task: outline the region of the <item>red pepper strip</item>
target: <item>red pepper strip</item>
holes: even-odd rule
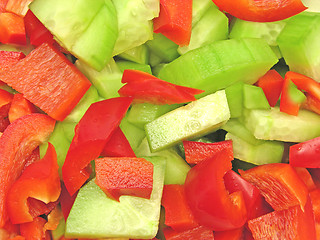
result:
[[[0,228],[3,226],[8,218],[5,200],[8,192],[13,183],[16,181],[21,174],[28,157],[32,152],[35,149],[42,143],[46,141],[54,128],[55,122],[54,120],[46,115],[45,114],[33,114],[27,115],[18,119],[7,127],[0,139],[0,180],[1,184],[0,193]]]
[[[12,102],[13,98],[14,95],[5,90],[1,89],[0,90],[0,107],[4,106]]]
[[[309,171],[314,182],[317,188],[320,188],[320,168],[311,168],[307,170]]]
[[[306,100],[302,103],[301,107],[308,110],[312,111],[320,115],[320,99],[319,99],[308,93],[305,93],[306,96]]]
[[[168,227],[164,228],[163,231],[164,235],[166,240],[182,240],[191,239],[212,240],[214,239],[213,231],[203,226],[199,226],[194,228],[182,231],[176,231]]]
[[[57,229],[58,226],[60,222],[64,217],[61,209],[59,205],[55,205],[57,206],[48,214],[47,218],[48,220],[44,227],[45,230],[52,230],[50,231]]]
[[[6,11],[11,12],[23,17],[25,16],[28,10],[28,5],[34,0],[8,0],[6,7]]]
[[[125,195],[135,196],[149,199],[151,195],[153,187],[153,164],[150,162],[142,158],[122,157],[106,157],[104,158],[99,158],[95,159],[95,166],[96,178],[95,182],[105,193],[109,197],[118,201],[120,196]]]
[[[276,105],[279,99],[282,89],[284,80],[283,78],[276,70],[272,69],[273,70],[270,70],[256,82],[256,85],[262,88],[268,101],[270,106],[273,107]]]
[[[0,108],[0,131],[1,133],[4,132],[5,129],[9,126],[10,122],[8,118],[8,114],[10,107],[10,103],[5,105],[1,107]]]
[[[194,228],[200,225],[196,221],[187,203],[185,196],[184,189],[184,185],[171,184],[169,185],[164,185],[163,193],[162,198],[162,204],[165,209],[165,225],[170,227],[176,231],[180,231]]]
[[[238,174],[232,170],[229,170],[224,176],[224,181],[226,188],[229,192],[229,193],[233,193],[239,191],[241,191],[244,199],[245,201],[247,211],[248,219],[252,219],[265,214],[272,211],[271,207],[267,204],[264,203],[264,199],[260,193],[260,191],[253,185],[245,180]]]
[[[70,195],[67,190],[63,182],[61,182],[61,192],[59,200],[61,207],[62,212],[65,220],[67,219],[74,202],[76,198],[77,194],[77,192],[71,196]]]
[[[1,13],[0,14],[0,42],[6,44],[11,44],[26,45],[27,41],[26,40],[26,36],[24,22],[23,17],[17,15],[13,13],[5,12]]]
[[[228,170],[231,170],[232,166],[231,162],[233,159],[233,155],[226,150],[222,150],[212,157],[205,160],[194,166],[189,172],[186,178],[185,185],[185,192],[187,201],[198,223],[207,227],[215,231],[221,231],[234,229],[243,226],[247,219],[247,214],[244,199],[241,192],[235,192],[230,195],[226,189],[224,182],[223,177]]]
[[[235,229],[224,231],[218,231],[214,232],[214,240],[242,240],[244,236],[244,227],[243,227]]]
[[[290,165],[297,167],[314,168],[320,168],[319,150],[320,148],[320,137],[319,137],[303,142],[290,146],[289,151],[289,159]]]
[[[47,221],[44,219],[40,217],[37,217],[31,222],[20,224],[20,232],[21,236],[25,237],[25,240],[35,240],[33,239],[42,240],[49,240],[51,239],[50,234],[48,231],[44,231],[44,227]]]
[[[308,93],[309,93],[315,97],[320,100],[320,83],[315,81],[315,80],[302,74],[296,73],[297,72],[288,71],[285,76],[285,78],[287,78],[291,80],[298,88],[298,89],[306,91]]]
[[[320,223],[320,189],[318,188],[310,192],[310,196],[313,208],[314,215],[315,217],[315,221],[318,223]]]
[[[300,108],[301,103],[297,102],[294,101],[290,93],[290,88],[291,88],[293,83],[292,82],[290,78],[285,77],[282,90],[280,101],[280,111],[288,114],[297,116]]]
[[[117,127],[115,131],[112,134],[109,140],[104,147],[100,155],[104,157],[136,157],[136,156],[130,145],[130,144],[124,134],[120,128],[121,127]]]
[[[282,210],[278,211],[274,211],[270,213],[254,219],[248,221],[248,226],[252,233],[254,239],[276,239],[281,239],[312,240],[316,240],[316,236],[314,216],[313,212],[310,198],[308,196],[308,200],[306,203],[304,211],[302,211],[299,205],[294,206],[287,209]]]
[[[50,213],[56,206],[58,203],[57,201],[48,203],[48,204],[45,203],[40,200],[38,200],[34,198],[28,198],[27,201],[27,203],[30,215],[34,218],[42,215],[46,215]]]
[[[15,93],[13,98],[11,104],[8,115],[10,123],[17,119],[25,115],[38,112],[36,108],[31,102],[24,98],[23,94],[17,93]]]
[[[40,154],[39,147],[35,148],[37,149],[34,149],[30,155],[26,157],[26,159],[24,167],[23,171],[27,166],[28,166],[34,162],[38,161],[39,159],[40,161]]]
[[[28,36],[32,45],[39,46],[43,43],[45,43],[54,44],[55,42],[53,38],[53,36],[50,32],[40,21],[32,12],[31,9],[30,11],[29,9],[24,18],[25,27],[27,36]]]
[[[8,0],[0,0],[0,13],[5,12],[6,12],[6,8],[5,10]]]
[[[8,239],[11,240],[25,240],[25,237],[19,235],[17,236],[16,236],[12,238]]]
[[[33,218],[29,212],[27,201],[29,197],[35,198],[42,201],[46,203],[55,202],[59,197],[61,191],[59,174],[58,171],[59,167],[57,163],[57,158],[55,150],[52,144],[49,143],[48,149],[46,154],[41,160],[30,165],[25,169],[19,179],[13,184],[8,192],[7,197],[7,208],[10,219],[12,223],[17,224],[28,222],[32,222]]]
[[[154,33],[161,33],[168,38],[177,44],[182,46],[184,45],[188,45],[190,41],[191,36],[192,22],[192,0],[160,0],[160,12],[157,18],[153,19],[154,29]]]
[[[123,97],[119,97],[96,102],[91,105],[77,125],[74,137],[69,148],[62,170],[62,174],[65,185],[70,195],[73,195],[85,182],[89,178],[90,172],[86,168],[90,162],[98,157],[114,131],[117,128],[132,102],[132,98]]]
[[[294,167],[294,168],[297,173],[299,177],[305,184],[308,190],[308,191],[312,191],[316,189],[317,188],[311,176],[311,175],[307,169],[303,167]]]
[[[197,164],[207,158],[211,157],[218,152],[224,149],[228,150],[228,154],[233,154],[232,140],[224,140],[226,141],[222,141],[213,143],[207,143],[191,141],[183,141],[183,144],[185,152],[185,160],[190,164]]]
[[[8,51],[0,51],[0,71],[4,71],[8,70],[11,66],[17,63],[17,62],[25,57],[24,53],[20,52]]]
[[[223,11],[227,12],[232,15],[238,18],[249,21],[260,22],[270,22],[282,20],[297,14],[305,10],[306,8],[300,0],[285,0],[273,1],[265,0],[255,1],[245,0],[237,1],[237,5],[233,0],[213,0],[214,3]]]
[[[126,69],[123,74],[122,83],[127,83],[117,92],[122,96],[129,96],[133,97],[136,102],[146,102],[154,104],[170,104],[183,103],[196,100],[194,95],[199,94],[205,92],[202,90],[200,90],[177,85],[161,80],[150,74],[140,71],[136,70],[132,70]]]
[[[37,106],[53,118],[62,121],[70,112],[79,101],[91,84],[87,78],[60,52],[56,49],[48,44],[44,43],[31,52],[28,56],[24,58],[5,72],[0,72],[0,79],[16,90],[24,95],[24,97]]]
[[[283,163],[274,163],[272,164],[267,164],[258,166],[245,171],[239,170],[240,173],[243,178],[257,187],[265,198],[267,202],[271,205],[273,209],[280,210],[287,209],[296,205],[300,205],[301,209],[304,209],[307,200],[308,194],[308,190],[306,186],[299,177],[297,173],[291,165]]]

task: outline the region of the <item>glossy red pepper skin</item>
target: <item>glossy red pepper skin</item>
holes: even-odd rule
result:
[[[37,113],[38,111],[34,105],[29,101],[26,99],[25,99],[23,95],[19,93],[15,93],[13,98],[12,100],[8,114],[9,121],[12,122],[21,117],[32,113]]]
[[[26,45],[27,41],[23,17],[22,17],[10,12],[4,12],[0,13],[0,42],[6,44],[11,44]]]
[[[188,45],[191,37],[192,21],[192,1],[188,0],[183,1],[179,0],[160,0],[160,11],[159,16],[153,20],[154,28],[154,33],[161,33],[168,38],[174,42],[179,45]]]
[[[3,71],[7,70],[13,65],[17,63],[17,62],[25,57],[25,54],[21,52],[7,51],[0,51],[0,72]]]
[[[271,1],[267,0],[255,1],[243,0],[239,1],[235,5],[233,0],[212,0],[222,11],[225,11],[234,16],[241,19],[249,21],[260,22],[269,22],[282,20],[304,11],[306,8],[300,0],[289,0]]]
[[[292,145],[289,150],[289,159],[290,165],[297,167],[314,168],[319,168],[320,166],[319,152],[320,150],[320,137],[318,137],[313,139],[303,142]]]
[[[3,226],[8,218],[5,200],[8,192],[13,183],[16,181],[21,174],[28,158],[32,153],[41,143],[46,142],[54,128],[55,124],[55,120],[46,115],[34,113],[20,118],[8,126],[0,138],[0,180],[2,184],[0,188],[0,228]]]
[[[95,183],[105,192],[107,196],[118,201],[121,195],[127,195],[145,198],[149,199],[151,195],[153,187],[153,164],[145,159],[144,158],[128,157],[107,157],[103,158],[99,158],[95,159],[95,166],[96,178]]]
[[[92,104],[76,126],[75,135],[72,141],[62,168],[62,175],[66,188],[71,196],[82,186],[89,177],[90,171],[87,167],[90,162],[95,159],[98,158],[108,140],[119,125],[122,119],[126,113],[132,102],[132,98],[126,97],[118,97],[97,102]]]
[[[225,150],[219,152],[215,155],[196,165],[189,171],[185,183],[185,192],[187,201],[194,215],[197,222],[201,225],[203,225],[215,231],[221,231],[239,228],[244,225],[247,219],[247,213],[244,199],[241,192],[235,192],[230,195],[225,186],[223,177],[227,171],[231,170],[232,167],[231,162],[233,159],[233,155],[227,153]]]
[[[161,105],[164,104],[171,104],[184,103],[196,100],[193,96],[204,92],[203,90],[196,89],[173,84],[160,79],[150,74],[140,71],[136,70],[126,69],[123,74],[122,79],[122,83],[126,83],[118,92],[120,96],[133,97],[135,102],[148,102],[148,103]]]

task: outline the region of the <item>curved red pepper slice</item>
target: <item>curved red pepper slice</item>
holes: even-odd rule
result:
[[[0,189],[0,228],[4,225],[8,217],[5,202],[6,197],[9,190],[12,185],[18,178],[22,172],[29,155],[42,143],[46,141],[53,130],[54,129],[55,121],[47,115],[35,113],[33,114],[27,115],[18,119],[7,127],[0,139],[0,182],[2,183]]]
[[[248,170],[244,171],[238,170],[243,178],[257,187],[265,198],[267,202],[271,205],[274,210],[279,210],[287,209],[296,205],[300,205],[301,209],[304,209],[308,196],[308,190],[306,186],[299,177],[297,173],[291,165],[283,163],[274,163],[272,164],[267,164],[258,166]]]
[[[34,163],[30,165],[25,169],[20,177],[11,187],[7,195],[7,208],[10,219],[12,223],[17,224],[28,222],[32,222],[33,218],[29,212],[27,201],[29,197],[37,199],[47,203],[56,201],[59,197],[61,191],[59,174],[58,171],[59,167],[57,163],[57,156],[53,145],[49,143],[47,153],[41,160]]]
[[[230,230],[233,229],[238,228],[244,225],[247,219],[247,213],[244,199],[241,192],[235,192],[230,195],[225,186],[223,178],[226,172],[232,168],[231,161],[233,160],[233,156],[225,150],[222,150],[212,157],[207,159],[196,165],[189,171],[185,183],[185,192],[187,201],[197,221],[201,225],[208,227],[213,230],[218,231]]]
[[[184,103],[196,100],[194,95],[199,94],[205,92],[202,90],[196,89],[177,85],[167,82],[156,77],[152,75],[141,71],[135,70],[126,69],[123,74],[122,83],[127,83],[117,92],[122,96],[128,96],[133,97],[135,102],[146,102],[154,104],[169,104]]]
[[[94,103],[90,106],[76,127],[75,134],[67,154],[62,170],[62,175],[66,188],[71,196],[82,186],[89,177],[90,171],[87,167],[90,162],[98,157],[112,134],[119,125],[122,119],[123,118],[132,102],[132,98],[126,97],[115,98],[109,99]]]
[[[21,236],[25,238],[26,240],[30,239],[34,239],[49,240],[51,239],[50,233],[48,231],[44,231],[45,228],[44,227],[47,222],[44,218],[40,217],[37,217],[31,222],[20,224],[20,232]]]
[[[192,0],[183,0],[185,1],[177,0],[160,0],[160,12],[158,17],[153,20],[154,26],[154,33],[161,33],[168,38],[174,42],[179,45],[188,45],[191,37],[192,21]]]
[[[289,151],[289,159],[290,165],[297,167],[312,168],[320,168],[319,150],[320,148],[320,137],[318,137],[313,139],[290,146]]]
[[[234,0],[212,0],[221,10],[225,11],[234,16],[241,19],[249,21],[262,22],[269,22],[282,20],[297,14],[305,10],[307,8],[302,4],[301,0],[276,0],[278,1],[262,0],[258,1],[244,0],[237,1],[235,5]]]

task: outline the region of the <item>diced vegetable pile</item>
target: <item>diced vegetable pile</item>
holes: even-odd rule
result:
[[[0,240],[13,240],[157,239],[168,240],[252,240],[282,239],[291,240],[320,240],[320,7],[316,0],[303,3],[299,0],[260,1],[200,0],[0,0]]]

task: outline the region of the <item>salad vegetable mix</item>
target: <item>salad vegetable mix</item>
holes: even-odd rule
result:
[[[62,240],[111,239],[134,240],[142,239],[183,240],[188,239],[211,240],[266,240],[270,239],[303,240],[320,240],[320,3],[316,0],[242,1],[212,0],[0,0],[0,240]]]

